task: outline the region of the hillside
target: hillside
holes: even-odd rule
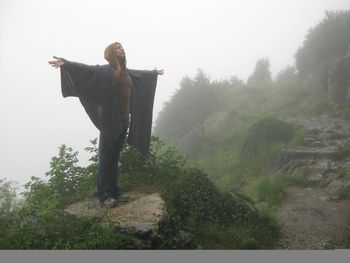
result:
[[[294,90],[271,87],[252,88],[248,87],[237,89],[226,90],[226,99],[232,103],[227,103],[207,117],[201,124],[200,129],[196,128],[179,139],[171,141],[192,160],[201,169],[207,171],[210,178],[218,187],[226,191],[239,192],[252,198],[260,210],[272,213],[282,226],[283,236],[277,248],[282,249],[329,249],[349,246],[348,239],[350,196],[349,144],[350,140],[350,123],[347,117],[347,108],[332,110],[327,102],[325,94],[319,91],[311,91],[301,87]]]
[[[350,86],[347,48],[350,44],[350,36],[347,29],[350,25],[350,11],[328,12],[324,19],[309,31],[304,42],[295,55],[295,66],[288,66],[273,79],[269,70],[270,64],[267,58],[258,60],[254,70],[246,83],[235,76],[227,80],[212,81],[201,70],[193,79],[185,77],[180,87],[163,109],[156,124],[155,133],[190,158],[199,169],[204,169],[212,181],[223,191],[237,192],[250,197],[256,204],[259,210],[270,213],[281,223],[284,236],[280,241],[278,248],[293,249],[320,249],[349,246],[348,224],[350,216],[345,210],[349,210],[350,172],[348,168],[349,140],[349,95]],[[347,61],[340,65],[339,61]]]
[[[149,155],[147,159],[126,144],[120,156],[118,185],[131,196],[130,200],[111,209],[99,207],[95,195],[96,185],[95,178],[98,162],[97,138],[85,150],[91,154],[90,163],[84,167],[79,165],[78,152],[63,144],[59,148],[57,156],[52,157],[45,179],[33,176],[25,186],[25,192],[18,196],[15,182],[0,180],[0,249],[210,249],[329,249],[350,247],[350,120],[350,11],[327,12],[323,20],[308,32],[305,40],[295,54],[295,65],[288,66],[272,78],[269,58],[258,58],[253,72],[245,82],[234,75],[226,80],[213,81],[200,69],[194,78],[184,77],[179,88],[165,105],[156,122]]]

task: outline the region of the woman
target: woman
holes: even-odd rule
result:
[[[141,153],[147,156],[149,147],[151,132],[153,104],[158,75],[163,75],[165,71],[156,69],[152,71],[127,69],[124,49],[120,43],[116,42],[111,44],[105,49],[104,57],[110,64],[92,66],[66,60],[54,56],[55,60],[48,62],[55,68],[61,68],[61,87],[63,97],[78,97],[85,110],[96,127],[100,130],[99,145],[99,165],[96,176],[97,196],[102,205],[106,207],[114,207],[118,202],[125,202],[129,198],[118,190],[118,164],[119,156],[125,141],[128,129],[128,143],[136,148]]]

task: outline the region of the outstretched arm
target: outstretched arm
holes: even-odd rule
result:
[[[71,96],[91,100],[97,103],[101,103],[101,94],[105,94],[106,90],[108,90],[108,85],[104,85],[109,78],[112,73],[113,75],[112,68],[107,65],[102,66],[96,65],[89,65],[77,62],[68,61],[66,59],[54,56],[54,60],[48,62],[53,68],[60,68],[61,78],[61,85],[62,93],[63,97]]]
[[[59,68],[64,65],[64,60],[61,58],[54,56],[52,57],[56,59],[48,62],[51,66],[55,68]]]

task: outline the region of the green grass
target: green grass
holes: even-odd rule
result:
[[[271,225],[275,223],[275,228],[267,229],[266,227],[260,226],[260,227],[253,225],[241,225],[229,227],[223,227],[219,225],[197,225],[193,231],[195,237],[194,241],[200,249],[272,249],[275,245],[280,233],[275,231],[278,227],[277,222],[271,218],[269,222],[265,222]],[[262,243],[262,239],[264,242]]]
[[[259,203],[263,202],[267,203],[269,207],[277,207],[286,196],[286,188],[297,185],[302,186],[307,186],[311,183],[306,179],[297,177],[293,177],[286,175],[279,174],[275,174],[266,177],[256,178],[251,178],[252,182],[248,187],[247,192],[252,199]]]
[[[350,199],[350,186],[349,186],[347,187],[346,187],[340,190],[336,193],[336,199],[339,200],[343,200]]]

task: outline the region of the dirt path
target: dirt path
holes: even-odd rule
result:
[[[350,211],[350,200],[334,201],[329,199],[327,195],[321,188],[301,187],[293,187],[288,189],[287,193],[287,197],[283,202],[279,211],[278,216],[282,225],[283,237],[279,245],[279,249],[332,249],[341,239],[344,233],[347,229],[349,225]]]
[[[279,245],[279,249],[330,249],[335,248],[337,243],[343,238],[344,233],[348,232],[350,224],[350,200],[342,200],[336,201],[337,193],[343,189],[350,189],[350,156],[346,156],[342,158],[338,158],[339,150],[345,143],[350,141],[350,121],[324,116],[312,118],[295,117],[285,116],[283,120],[300,125],[307,129],[302,145],[295,149],[286,149],[276,161],[272,166],[274,170],[293,176],[302,177],[314,183],[312,187],[291,187],[287,189],[287,197],[282,203],[278,212],[278,216],[282,226],[283,237]]]

